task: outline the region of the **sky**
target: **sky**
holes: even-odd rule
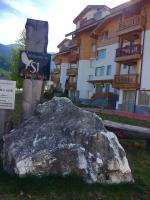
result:
[[[111,8],[116,6],[127,1],[128,0],[0,0],[0,43],[5,44],[13,44],[18,39],[20,34],[24,28],[27,18],[37,19],[42,20],[48,21],[49,25],[49,35],[48,52],[58,52],[57,45],[64,39],[66,34],[75,30],[75,26],[73,23],[74,18],[88,5],[99,5],[104,4]]]

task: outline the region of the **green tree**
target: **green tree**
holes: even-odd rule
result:
[[[19,63],[20,51],[26,50],[25,49],[25,30],[23,30],[22,33],[21,33],[19,38],[16,42],[17,45],[16,48],[13,48],[12,53],[11,71],[11,76],[12,80],[15,80],[16,82],[16,87],[18,88],[22,88],[22,80],[19,74]]]

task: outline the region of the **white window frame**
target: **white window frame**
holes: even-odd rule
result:
[[[107,65],[106,71],[106,75],[109,76],[113,75],[112,74],[112,65]],[[110,66],[110,74],[107,72],[109,72],[108,68],[109,69]]]
[[[105,66],[99,66],[101,67],[96,67],[95,72],[95,76],[103,77],[105,74]],[[101,68],[102,70],[103,68],[103,73],[100,72],[102,72]],[[99,73],[98,71],[99,69]]]
[[[106,49],[102,49],[98,50],[98,60],[102,60],[106,59]],[[102,54],[102,52],[103,52],[103,53]],[[104,52],[105,52],[105,53],[104,54]]]

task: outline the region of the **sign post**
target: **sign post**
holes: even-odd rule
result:
[[[48,34],[48,22],[39,20],[27,19],[26,26],[25,24],[26,32],[25,51],[21,52],[20,55],[20,76],[24,78],[23,83],[23,98],[22,102],[23,114],[23,119],[26,119],[31,116],[40,100],[44,80],[49,80],[50,68],[50,55],[47,54]]]
[[[13,110],[15,105],[15,98],[16,82],[14,81],[7,80],[3,77],[4,78],[0,77],[0,140],[1,140],[3,136],[6,131],[5,130],[7,129],[6,124],[8,123],[10,110]]]

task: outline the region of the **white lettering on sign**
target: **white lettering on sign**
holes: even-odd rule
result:
[[[4,80],[0,80],[0,109],[14,109],[15,103],[15,98],[16,82],[14,81]]]
[[[39,67],[40,63],[37,63],[32,60],[28,60],[30,59],[28,58],[26,53],[24,51],[21,56],[21,58],[22,62],[26,65],[25,69],[28,69],[29,68],[31,73],[35,73],[39,71]]]

